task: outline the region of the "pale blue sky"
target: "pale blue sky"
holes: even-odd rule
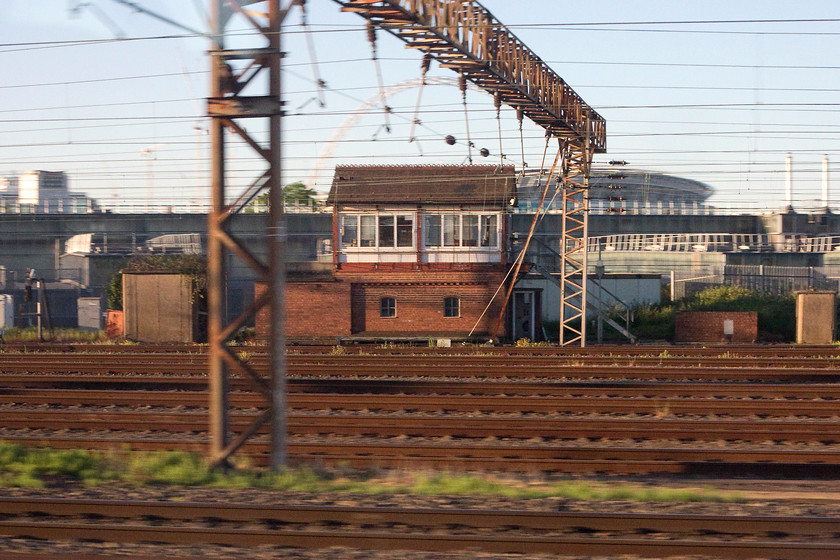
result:
[[[776,208],[783,202],[785,153],[792,152],[795,166],[795,204],[802,209],[815,205],[820,194],[821,160],[828,154],[833,170],[840,159],[840,61],[840,21],[745,22],[736,20],[840,20],[840,4],[833,1],[736,0],[727,2],[623,1],[561,2],[557,0],[486,0],[482,3],[607,119],[608,153],[596,157],[596,163],[621,158],[636,167],[668,172],[707,182],[717,190],[712,203],[737,209]],[[82,190],[108,204],[120,201],[206,201],[208,194],[204,99],[208,88],[205,38],[156,38],[184,32],[110,0],[94,0],[73,19],[68,8],[77,0],[2,0],[0,62],[5,71],[0,90],[0,176],[31,169],[66,170],[73,190]],[[374,69],[361,17],[341,13],[333,0],[308,0],[308,15],[322,78],[328,83],[325,109],[315,104],[311,69],[298,11],[288,16],[285,92],[290,117],[284,120],[286,149],[284,181],[309,180],[318,157],[342,123],[377,92]],[[468,155],[460,92],[455,87],[428,87],[424,92],[418,142],[407,142],[418,90],[407,90],[390,97],[392,133],[384,133],[381,111],[361,117],[333,149],[314,187],[326,189],[335,163],[462,163]],[[499,140],[491,96],[472,91],[467,95],[472,142],[493,152],[486,162],[498,162]],[[420,76],[420,55],[380,32],[378,46],[386,86]],[[198,10],[207,0],[134,0],[140,4],[192,27],[205,28]],[[511,163],[521,164],[518,129],[513,110],[502,110],[503,151]],[[237,150],[231,182],[250,183],[258,164],[248,150]],[[542,131],[528,124],[525,131],[526,160],[531,167],[538,166],[544,144]],[[455,76],[433,64],[430,76]],[[441,139],[450,133],[460,142],[450,148]],[[689,21],[737,21],[732,23],[655,23]],[[112,41],[118,31],[130,40]],[[59,43],[100,39],[92,44]],[[836,210],[840,194],[831,195]],[[230,29],[246,29],[241,22]]]

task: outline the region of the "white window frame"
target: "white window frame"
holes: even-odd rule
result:
[[[498,251],[500,247],[501,229],[501,217],[500,213],[484,212],[425,212],[421,218],[424,226],[423,237],[423,249],[435,251],[471,250],[488,251]],[[445,245],[445,220],[444,216],[457,217],[458,227],[458,244]],[[428,233],[425,227],[427,217],[440,216],[440,243],[433,245],[429,244]],[[478,231],[475,245],[465,245],[464,216],[476,217]],[[494,237],[495,245],[482,245],[482,224],[492,217],[496,220]]]
[[[339,235],[340,246],[342,251],[356,252],[375,251],[410,252],[416,251],[417,219],[415,212],[394,211],[378,213],[350,212],[340,214]],[[384,246],[380,245],[380,217],[393,218],[393,245]],[[362,216],[374,217],[374,246],[361,246],[362,236]],[[397,246],[399,238],[399,224],[400,218],[407,218],[411,223],[411,245]],[[344,237],[346,220],[355,220],[356,237],[355,244],[345,244]]]

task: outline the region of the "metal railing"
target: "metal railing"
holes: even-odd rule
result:
[[[840,251],[840,235],[826,236],[808,236],[796,234],[735,234],[717,233],[695,234],[685,233],[681,234],[624,234],[589,237],[588,252],[633,252],[637,251],[656,252],[750,252],[823,253]]]
[[[728,214],[733,213],[698,202],[689,202],[673,201],[663,202],[623,201],[620,205],[603,199],[589,198],[589,209],[590,215],[624,214],[637,215],[699,215]],[[519,214],[532,214],[540,208],[538,200],[524,200],[520,199],[513,211]],[[562,213],[562,197],[558,196],[552,199],[547,199],[542,206],[542,213]]]
[[[63,204],[59,201],[50,201],[40,204],[34,204],[20,203],[16,201],[0,199],[0,214],[31,215],[56,215],[110,213],[121,214],[206,214],[210,208],[209,201],[162,200],[148,201],[129,201],[105,202],[100,205],[90,199],[86,202],[82,202],[71,204]],[[303,202],[286,204],[284,208],[286,213],[315,213],[324,211],[325,207],[322,201],[311,203]],[[264,214],[268,212],[268,208],[266,204],[255,201],[245,212]]]
[[[690,296],[709,287],[721,285],[737,285],[759,292],[780,295],[798,291],[811,290],[830,290],[837,291],[840,286],[840,266],[836,265],[817,267],[793,267],[758,265],[712,265],[684,270],[671,271],[671,299],[678,299]]]

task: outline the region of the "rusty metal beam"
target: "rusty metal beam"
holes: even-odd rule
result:
[[[451,68],[463,73],[467,79],[491,93],[500,95],[502,102],[518,110],[554,136],[568,139],[574,144],[582,145],[587,138],[595,153],[606,152],[606,121],[582,100],[570,86],[480,4],[474,0],[460,0],[455,3],[438,0],[333,0],[342,6],[342,11],[356,13],[406,42],[408,47],[426,52],[438,59],[442,67]]]

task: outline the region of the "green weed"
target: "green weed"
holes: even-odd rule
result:
[[[392,475],[379,477],[345,468],[337,468],[331,472],[317,472],[311,469],[283,469],[278,472],[240,468],[225,472],[212,470],[200,455],[186,452],[119,452],[103,453],[78,450],[54,450],[42,448],[26,448],[19,445],[0,442],[0,487],[44,487],[57,477],[73,480],[86,485],[100,485],[114,483],[148,486],[198,486],[233,489],[258,488],[286,491],[374,494],[497,496],[525,499],[550,497],[583,500],[608,500],[686,502],[692,501],[723,502],[742,500],[738,494],[704,489],[676,489],[582,482],[528,483],[512,480],[486,478],[474,475],[408,473],[396,478]]]
[[[795,300],[793,294],[775,295],[755,291],[739,286],[722,285],[705,289],[687,298],[658,305],[645,305],[634,308],[633,319],[630,330],[641,339],[650,339],[672,340],[675,332],[675,316],[678,311],[750,311],[757,312],[758,320],[758,339],[764,342],[792,342],[795,338]]]
[[[46,340],[58,342],[68,342],[99,343],[107,341],[104,331],[98,330],[75,329],[71,328],[57,328],[53,329],[43,329],[43,335]],[[37,327],[28,327],[24,328],[12,327],[5,330],[3,336],[5,342],[34,342],[39,340],[38,335]]]

